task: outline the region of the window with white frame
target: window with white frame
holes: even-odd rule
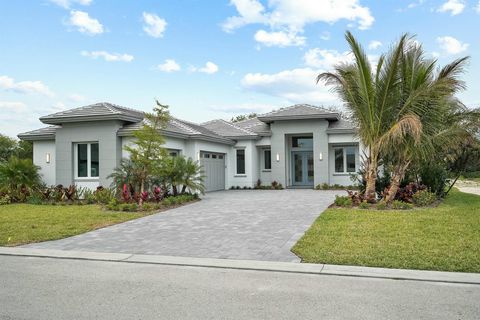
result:
[[[267,170],[271,170],[271,150],[269,149],[265,149],[263,152],[264,168],[262,169]]]
[[[239,175],[244,175],[246,171],[245,170],[245,149],[237,149],[236,152],[236,174]]]
[[[75,145],[76,151],[76,178],[95,178],[99,177],[99,143],[78,143]]]
[[[342,147],[334,147],[334,156],[335,160],[334,163],[335,169],[335,173],[353,173],[357,171],[356,166],[356,146],[344,146]]]

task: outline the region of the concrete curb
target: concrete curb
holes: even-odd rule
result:
[[[415,270],[378,268],[351,266],[320,264],[262,261],[203,258],[182,257],[118,253],[109,253],[74,251],[66,251],[62,250],[0,247],[0,255],[9,256],[39,257],[46,258],[69,259],[149,264],[217,268],[245,270],[283,272],[293,273],[359,277],[436,282],[467,284],[480,285],[480,274],[474,273],[447,272]]]

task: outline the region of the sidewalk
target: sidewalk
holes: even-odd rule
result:
[[[471,284],[480,285],[480,274],[474,273],[447,272],[415,270],[378,268],[350,266],[319,264],[242,260],[202,258],[179,257],[169,256],[134,254],[69,251],[46,249],[16,248],[4,247],[0,247],[0,255],[13,256],[38,257],[64,259],[69,259],[131,263],[186,266],[199,267],[279,272],[341,276],[375,278],[437,282]]]

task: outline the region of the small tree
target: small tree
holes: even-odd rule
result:
[[[126,146],[125,150],[129,152],[131,161],[133,162],[138,171],[138,177],[140,184],[140,195],[145,191],[145,185],[152,171],[154,171],[156,167],[158,167],[161,161],[167,154],[166,150],[162,147],[165,141],[159,131],[166,128],[170,117],[168,109],[168,105],[163,105],[156,100],[156,106],[153,110],[153,113],[146,113],[145,116],[142,127],[134,132],[133,135],[135,137],[134,146]],[[143,206],[143,199],[140,197],[139,206]]]
[[[8,160],[11,156],[15,155],[17,144],[16,140],[13,139],[5,135],[1,134],[0,135],[0,162],[4,162]]]
[[[257,117],[257,114],[255,113],[251,113],[249,114],[242,115],[238,115],[236,116],[231,118],[231,122],[237,122],[250,119]]]

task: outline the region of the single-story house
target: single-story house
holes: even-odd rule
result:
[[[246,120],[234,123],[223,120],[214,120],[200,124],[189,122],[172,117],[168,125],[161,133],[166,139],[165,147],[173,155],[183,155],[199,161],[204,167],[206,191],[224,190],[233,186],[252,187],[260,180],[265,185],[275,181],[286,187],[313,187],[318,184],[329,184],[352,185],[350,176],[359,170],[362,147],[356,137],[355,127],[349,122],[341,118],[340,114],[318,107],[302,104],[280,109]],[[33,141],[34,163],[39,166],[45,183],[49,185],[75,185],[92,188],[111,185],[108,177],[123,158],[129,156],[123,147],[134,143],[132,133],[142,125],[143,112],[109,103],[98,103],[41,117],[40,121],[51,126],[17,135],[20,139]]]

